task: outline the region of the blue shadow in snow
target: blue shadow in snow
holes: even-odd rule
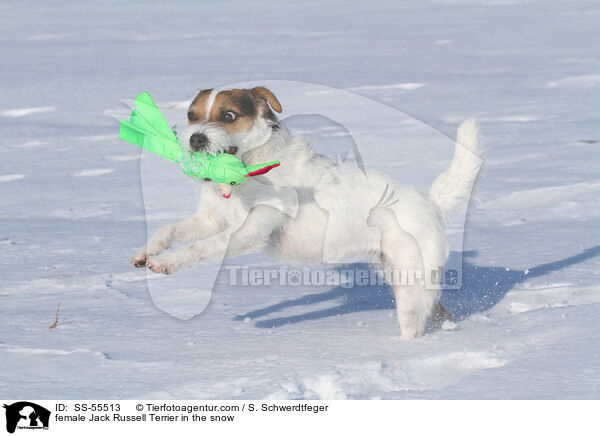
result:
[[[517,284],[531,278],[539,277],[598,256],[600,252],[600,246],[596,246],[574,256],[557,261],[536,266],[524,271],[512,270],[502,267],[490,267],[474,265],[465,260],[463,264],[463,283],[460,289],[444,290],[440,301],[452,314],[456,320],[464,319],[475,313],[487,311],[494,306]],[[341,304],[331,308],[306,312],[302,314],[257,321],[254,325],[261,328],[273,328],[295,323],[357,312],[395,309],[393,294],[389,286],[357,286],[351,288],[337,287],[325,292],[307,294],[296,299],[286,300],[273,305],[237,316],[235,320],[255,319],[279,312],[290,307],[311,305],[331,300],[340,300]],[[474,252],[454,253],[452,255],[472,256]],[[365,264],[355,264],[353,268],[367,268]]]

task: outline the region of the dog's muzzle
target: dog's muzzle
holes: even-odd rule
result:
[[[207,136],[203,133],[195,133],[190,136],[189,143],[192,151],[197,152],[203,151],[207,148],[209,140]]]
[[[180,142],[183,148],[194,153],[205,153],[215,155],[221,153],[226,153],[232,146],[231,138],[228,134],[222,127],[215,123],[201,123],[187,126],[180,136]]]

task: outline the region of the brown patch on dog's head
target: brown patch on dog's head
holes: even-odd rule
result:
[[[251,89],[236,89],[220,91],[215,96],[212,89],[204,90],[199,93],[192,102],[188,111],[188,120],[190,125],[203,122],[212,123],[217,123],[226,130],[228,134],[244,133],[253,129],[256,119],[263,118],[277,123],[277,119],[271,108],[280,113],[282,109],[281,105],[273,93],[262,86]]]
[[[207,89],[199,92],[192,102],[188,111],[187,116],[188,120],[188,124],[194,124],[200,122],[204,119],[204,113],[201,109],[206,107],[210,95],[213,89]]]

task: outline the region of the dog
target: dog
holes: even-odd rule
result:
[[[188,123],[180,138],[183,147],[192,152],[235,154],[247,164],[278,160],[282,163],[277,169],[233,188],[231,198],[225,199],[211,181],[200,181],[201,203],[196,213],[183,221],[162,227],[131,259],[135,267],[147,267],[156,273],[171,274],[185,267],[191,267],[200,262],[264,251],[279,260],[305,264],[324,264],[359,258],[397,270],[415,269],[423,272],[415,283],[392,283],[402,337],[408,339],[422,336],[429,319],[450,316],[439,302],[441,291],[440,285],[431,280],[428,273],[444,266],[449,256],[449,244],[444,232],[444,215],[467,199],[478,174],[481,152],[478,126],[474,119],[468,119],[459,126],[454,156],[449,168],[435,180],[426,194],[369,171],[368,178],[356,168],[342,167],[329,158],[316,153],[304,139],[291,133],[275,114],[282,112],[282,105],[273,93],[264,87],[249,89],[204,89],[194,98],[187,113]],[[296,190],[297,204],[289,200],[289,189]]]

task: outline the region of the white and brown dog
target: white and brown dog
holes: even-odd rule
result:
[[[202,90],[191,103],[188,113],[189,122],[182,138],[183,146],[194,152],[236,154],[249,165],[278,159],[282,165],[276,170],[236,187],[230,199],[224,199],[213,182],[201,182],[202,195],[198,211],[186,220],[162,227],[133,257],[132,262],[136,267],[147,266],[156,273],[170,274],[203,261],[263,251],[281,260],[306,264],[334,263],[361,257],[368,262],[380,262],[392,269],[423,271],[422,279],[412,283],[392,283],[396,300],[397,314],[403,337],[412,338],[422,336],[428,318],[445,313],[439,302],[440,285],[432,282],[428,273],[446,265],[450,247],[445,235],[443,214],[464,201],[469,195],[480,166],[478,128],[474,120],[467,120],[459,128],[454,157],[449,169],[434,181],[428,194],[422,194],[409,187],[400,185],[383,176],[369,172],[368,178],[358,169],[339,167],[331,160],[316,153],[305,140],[291,134],[272,112],[282,112],[282,106],[273,93],[261,87],[250,89]],[[297,193],[296,203],[290,205],[289,188]]]

